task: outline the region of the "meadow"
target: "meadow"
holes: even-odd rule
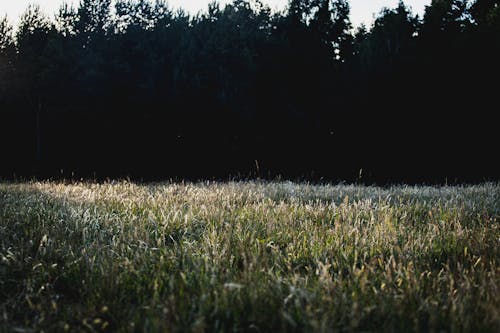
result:
[[[0,332],[106,332],[332,332],[337,331],[500,332],[500,185],[493,183],[465,186],[398,186],[318,185],[280,181],[172,183],[144,184],[128,182],[89,183],[33,182],[0,183]]]

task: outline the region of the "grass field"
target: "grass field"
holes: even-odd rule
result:
[[[16,184],[0,183],[0,332],[60,331],[189,332],[246,331],[250,332],[413,331],[500,332],[500,184],[457,187],[412,187],[398,186],[387,188],[338,185],[318,186],[285,182],[245,182],[142,185],[126,182],[100,184],[78,183],[29,182]]]

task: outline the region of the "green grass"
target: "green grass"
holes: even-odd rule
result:
[[[82,183],[72,184],[31,182],[19,184],[0,184],[0,332],[58,331],[191,332],[246,331],[253,332],[300,331],[321,332],[344,331],[451,331],[500,332],[500,184],[457,187],[375,187],[296,184],[288,182],[265,183],[249,182],[139,185],[127,182],[100,184]]]

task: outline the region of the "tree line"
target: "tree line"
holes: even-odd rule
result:
[[[82,177],[185,178],[213,178],[256,176],[376,182],[425,182],[497,180],[499,167],[496,157],[498,150],[498,82],[500,71],[500,0],[433,0],[422,17],[417,16],[401,1],[396,8],[383,8],[371,26],[353,27],[349,19],[350,9],[348,0],[291,0],[286,10],[275,12],[258,0],[236,0],[224,7],[214,2],[203,12],[191,15],[181,10],[174,11],[163,0],[81,0],[78,6],[62,5],[54,18],[45,17],[36,5],[28,6],[15,30],[6,18],[0,19],[0,176]]]

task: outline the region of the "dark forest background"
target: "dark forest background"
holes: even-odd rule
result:
[[[344,0],[291,0],[287,11],[275,13],[258,1],[237,0],[223,7],[214,3],[203,13],[193,16],[181,11],[172,12],[164,1],[82,0],[77,9],[63,5],[54,19],[45,18],[38,7],[30,6],[21,18],[18,29],[9,26],[7,18],[0,20],[0,177],[130,177],[136,179],[259,177],[387,183],[392,182],[474,182],[499,179],[498,119],[500,88],[500,0],[433,0],[423,17],[415,16],[402,1],[396,8],[383,9],[370,27],[353,28],[349,20],[349,2]]]

